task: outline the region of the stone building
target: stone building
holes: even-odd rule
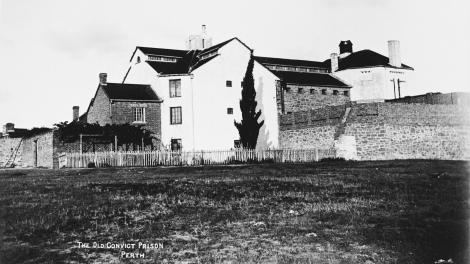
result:
[[[102,73],[98,76],[100,81],[95,94],[85,114],[78,118],[78,107],[74,107],[74,120],[77,119],[91,123],[97,123],[101,125],[112,124],[123,124],[128,123],[130,124],[141,125],[146,129],[154,133],[157,138],[160,138],[161,132],[160,105],[162,101],[157,95],[150,85],[134,84],[107,83],[107,73]]]

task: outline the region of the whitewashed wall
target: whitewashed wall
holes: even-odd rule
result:
[[[351,93],[351,101],[394,99],[393,83],[390,80],[394,78],[406,81],[406,83],[401,83],[401,94],[402,96],[414,94],[410,88],[411,87],[409,80],[410,70],[396,69],[381,67],[372,67],[368,68],[349,69],[335,72],[334,75],[338,77],[348,84],[352,86]],[[396,85],[396,95],[398,98],[398,88]],[[403,74],[395,73],[392,72],[400,72]]]

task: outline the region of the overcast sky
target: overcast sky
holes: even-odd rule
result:
[[[184,49],[185,38],[190,34],[199,34],[201,25],[205,24],[214,44],[235,36],[254,49],[256,55],[324,61],[333,52],[337,52],[339,40],[351,39],[354,50],[369,49],[388,55],[386,40],[400,39],[403,62],[415,68],[413,94],[436,92],[470,91],[470,0],[427,1],[371,0],[239,1],[174,1],[62,0],[2,0],[0,6],[1,75],[0,88],[0,125],[13,121],[17,127],[50,126],[61,121],[72,120],[72,105],[79,105],[82,114],[96,90],[99,72],[108,72],[108,81],[120,82],[127,69],[130,56],[137,45],[167,48]]]

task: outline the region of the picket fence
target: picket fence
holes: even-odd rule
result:
[[[76,168],[93,167],[143,167],[166,166],[184,166],[238,164],[249,163],[265,163],[269,162],[278,163],[301,163],[318,161],[324,158],[334,158],[336,154],[334,149],[272,149],[270,150],[233,150],[211,151],[191,151],[187,152],[155,151],[99,152],[85,153],[64,153],[59,156],[59,167]]]

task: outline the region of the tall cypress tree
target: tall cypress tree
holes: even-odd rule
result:
[[[242,118],[241,122],[234,121],[234,123],[239,132],[241,144],[242,144],[243,148],[250,149],[254,149],[256,146],[260,128],[264,125],[264,120],[258,123],[258,120],[261,114],[261,110],[256,112],[257,103],[255,99],[256,97],[256,91],[255,91],[253,74],[254,60],[253,56],[251,55],[244,78],[242,84],[242,96],[239,104],[242,114]]]

